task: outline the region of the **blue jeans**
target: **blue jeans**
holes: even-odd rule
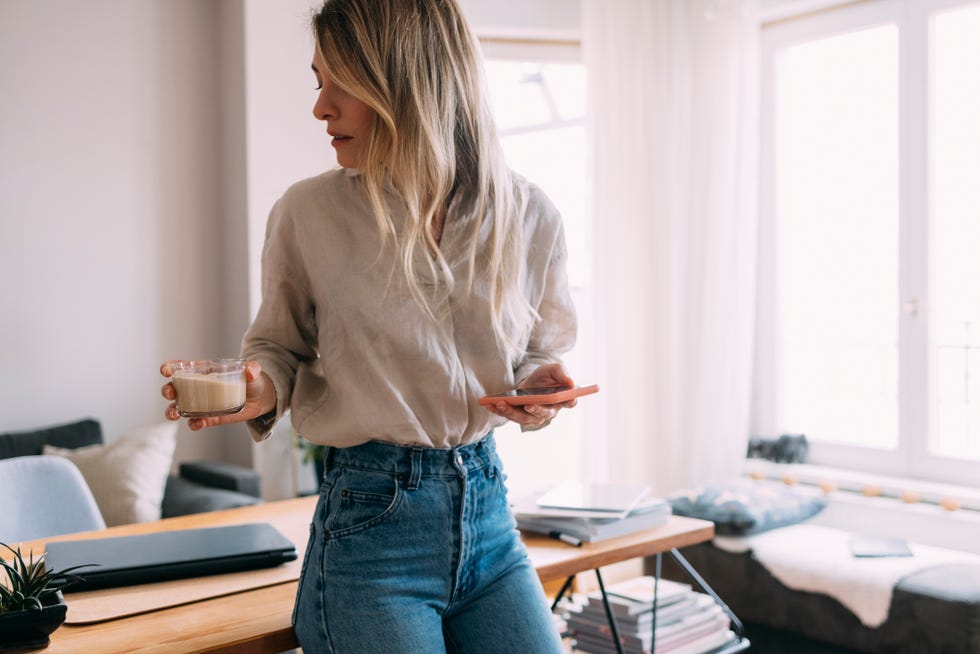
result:
[[[453,449],[416,448],[373,442],[342,449],[330,448],[303,566],[293,617],[294,631],[305,654],[558,654],[563,651],[543,590],[525,551],[508,506],[501,464],[491,435],[477,443]]]

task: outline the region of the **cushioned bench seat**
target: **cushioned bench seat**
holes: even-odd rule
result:
[[[806,489],[771,481],[742,478],[681,491],[669,497],[674,513],[714,521],[716,529],[715,541],[683,549],[682,554],[746,625],[755,650],[762,652],[902,652],[912,654],[980,654],[980,555],[910,543],[911,557],[854,557],[849,531],[811,524],[811,519],[823,510],[827,502],[819,488]],[[775,630],[771,648],[757,648],[752,626]],[[663,557],[664,577],[686,581],[686,573],[669,557]],[[793,643],[778,643],[782,635]]]
[[[980,654],[980,565],[965,563],[950,563],[927,568],[901,578],[894,587],[886,620],[876,627],[869,627],[839,601],[826,594],[791,589],[774,576],[750,551],[738,552],[726,551],[709,542],[683,549],[682,553],[742,621],[801,634],[816,640],[863,652],[899,652],[913,654]],[[663,559],[663,577],[686,581],[686,574],[667,557]]]

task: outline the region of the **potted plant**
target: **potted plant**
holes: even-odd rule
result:
[[[60,571],[46,570],[44,566],[43,555],[35,559],[33,553],[25,560],[19,547],[15,549],[1,542],[1,546],[14,555],[10,561],[0,558],[0,644],[0,650],[16,648],[21,649],[44,648],[50,643],[49,635],[65,622],[67,608],[61,590],[79,579],[77,575],[69,574],[79,566]]]
[[[313,463],[315,475],[318,484],[322,479],[324,474],[325,463],[324,459],[327,446],[314,444],[294,432],[294,436],[298,448],[302,453],[302,459],[303,463]]]
[[[303,437],[293,428],[292,437],[294,447],[301,452],[301,459],[304,464],[313,464],[315,476],[317,484],[322,480],[325,470],[325,457],[327,446],[315,444],[307,440]]]

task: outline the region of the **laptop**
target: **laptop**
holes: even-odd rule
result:
[[[295,545],[269,523],[246,524],[183,530],[85,540],[51,542],[46,545],[45,564],[48,570],[62,570],[75,566],[87,566],[72,572],[83,580],[66,588],[68,592],[132,585],[271,567],[297,559]]]

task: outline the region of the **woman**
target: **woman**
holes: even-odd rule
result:
[[[191,430],[243,420],[257,442],[268,437],[277,419],[290,410],[294,428],[311,442],[330,446],[293,615],[295,632],[305,652],[430,654],[440,652],[550,653],[563,651],[542,591],[509,512],[492,430],[510,420],[529,430],[546,425],[565,404],[515,407],[502,403],[487,410],[476,403],[481,396],[510,388],[573,384],[558,358],[575,342],[575,316],[566,281],[566,252],[559,214],[541,191],[507,170],[495,132],[474,39],[454,0],[328,0],[312,20],[316,44],[312,66],[319,87],[313,115],[324,122],[341,168],[293,185],[271,210],[263,254],[263,299],[258,315],[242,341],[247,360],[247,406],[237,415],[189,420]],[[167,383],[162,394],[173,401],[173,386]],[[166,417],[179,419],[173,404]]]

